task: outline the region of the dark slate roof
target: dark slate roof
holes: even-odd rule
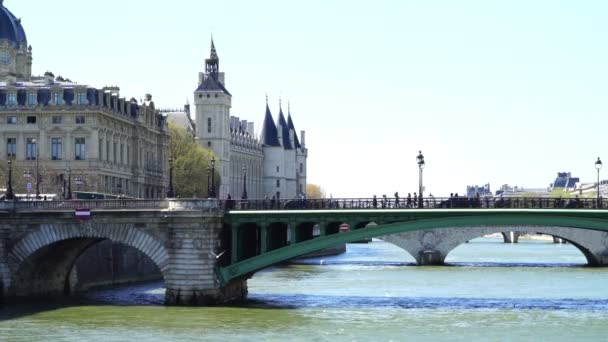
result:
[[[289,129],[294,131],[294,137],[295,147],[297,148],[301,148],[301,144],[300,144],[296,130],[291,117],[290,113],[288,113],[288,127]]]
[[[282,132],[283,146],[284,148],[289,150],[293,149],[289,136],[289,128],[284,116],[284,115],[281,108],[280,110],[279,117],[277,121],[277,127],[280,125],[282,128]]]
[[[201,84],[196,90],[197,91],[220,91],[228,95],[231,95],[228,91],[222,84],[221,82],[217,81],[214,77],[210,76],[208,76]]]
[[[267,104],[266,106],[266,111],[261,137],[261,144],[268,146],[273,146],[277,147],[281,146],[278,139],[278,132],[276,127],[273,121],[272,115]]]
[[[3,0],[0,0],[0,39],[5,39],[10,41],[16,46],[27,41],[26,37],[25,32],[21,24],[21,20],[16,18],[3,4]]]

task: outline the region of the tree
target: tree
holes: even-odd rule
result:
[[[173,182],[176,195],[182,198],[186,198],[207,197],[208,186],[207,179],[207,172],[211,159],[214,155],[212,151],[202,147],[195,141],[191,134],[188,133],[186,129],[173,124],[169,124],[170,139],[169,146],[169,157],[173,159]],[[215,180],[216,189],[219,188],[220,180],[218,170],[217,158],[216,157]]]
[[[307,196],[307,198],[314,199],[320,199],[325,198],[326,195],[325,190],[322,189],[321,186],[314,184],[307,184],[306,190]]]

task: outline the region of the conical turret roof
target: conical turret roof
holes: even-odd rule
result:
[[[278,136],[278,131],[276,126],[274,122],[267,102],[266,106],[266,110],[261,136],[261,144],[268,146],[273,146],[277,147],[280,146]]]

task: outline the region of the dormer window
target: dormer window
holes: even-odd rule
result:
[[[29,93],[28,96],[28,105],[31,106],[36,106],[37,104],[37,94],[35,93]]]
[[[86,103],[86,94],[84,93],[77,93],[77,104],[80,105],[85,105]]]
[[[56,105],[60,105],[61,103],[61,97],[59,93],[53,93],[51,98],[52,104]]]
[[[9,93],[7,96],[7,105],[10,106],[16,106],[17,102],[16,94],[14,93]]]

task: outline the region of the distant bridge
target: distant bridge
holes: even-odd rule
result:
[[[389,199],[283,200],[279,201],[147,200],[37,201],[0,201],[0,288],[4,298],[35,297],[65,293],[69,288],[69,273],[75,261],[82,252],[99,241],[110,240],[138,249],[156,263],[165,280],[167,304],[211,304],[242,298],[246,293],[246,279],[258,270],[312,252],[336,245],[377,237],[401,247],[412,255],[420,265],[441,265],[450,251],[466,241],[491,233],[511,231],[531,231],[559,237],[573,244],[585,255],[590,266],[608,266],[608,212],[601,201],[582,199],[567,200],[518,198],[506,199],[437,199],[423,200],[423,208],[414,208],[414,201]],[[75,216],[75,209],[90,209],[91,217],[83,220]],[[340,225],[349,225],[348,232],[341,232]]]

